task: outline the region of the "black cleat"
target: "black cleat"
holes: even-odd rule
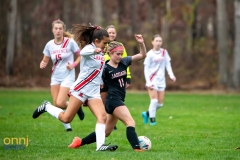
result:
[[[82,105],[77,112],[78,116],[79,116],[80,120],[83,120],[85,115],[84,114],[84,113],[82,109]]]
[[[68,128],[67,130],[66,128],[66,132],[71,132],[72,130],[72,128]]]
[[[114,130],[117,131],[117,127],[115,125]]]
[[[43,113],[47,111],[45,111],[46,105],[46,104],[50,104],[50,102],[46,101],[45,101],[34,111],[32,116],[34,119],[38,117]]]
[[[114,151],[119,147],[116,145],[111,145],[107,144],[109,145],[104,144],[96,151]]]

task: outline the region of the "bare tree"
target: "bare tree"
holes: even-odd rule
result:
[[[137,22],[137,5],[136,7],[137,3],[135,0],[131,0],[130,2],[131,8],[131,21],[132,29],[132,33],[138,33],[138,31],[137,24],[140,22]]]
[[[235,5],[235,41],[234,50],[233,67],[233,86],[237,88],[238,89],[240,89],[240,0],[235,0],[234,7]]]
[[[21,15],[22,14],[18,13],[17,18],[17,24],[16,28],[17,30],[16,35],[16,39],[17,43],[16,41],[17,45],[16,43],[17,47],[17,57],[21,57],[22,55],[22,24],[21,19],[22,21],[21,16]]]
[[[91,24],[96,25],[97,25],[101,26],[102,24],[102,16],[103,18],[102,14],[103,16],[102,5],[102,0],[92,0],[93,8],[93,12],[92,17],[93,15],[92,19],[93,17],[93,23]]]
[[[15,38],[16,25],[17,15],[17,0],[11,0],[9,10],[7,15],[8,17],[8,33],[7,46],[6,63],[6,71],[7,75],[9,75],[13,73],[13,60],[14,56]]]
[[[64,11],[63,16],[63,20],[66,26],[66,28],[69,28],[70,26],[70,18],[69,20],[70,12],[70,6],[69,2],[70,4],[69,0],[64,0],[63,5],[63,13]]]
[[[217,0],[217,26],[218,44],[219,63],[219,83],[220,85],[225,86],[227,85],[227,74],[228,76],[227,67],[228,57],[227,55],[228,51],[228,47],[227,40],[228,39],[227,32],[227,22],[226,7],[225,0]]]
[[[171,0],[166,0],[166,13],[163,17],[162,15],[161,21],[161,25],[162,25],[161,35],[163,39],[166,43],[165,44],[166,48],[168,48],[167,44],[168,46],[169,31],[169,22],[170,24],[169,20],[169,16],[171,13],[170,14],[171,10]]]

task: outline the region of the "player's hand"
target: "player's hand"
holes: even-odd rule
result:
[[[74,67],[72,63],[71,65],[68,61],[67,69],[70,70],[72,70]]]
[[[44,69],[47,65],[47,63],[43,61],[41,61],[40,66],[41,69]]]
[[[173,84],[176,80],[176,77],[174,77],[171,79],[173,82]]]
[[[146,85],[147,89],[153,90],[154,85],[152,84],[148,86],[147,87]]]
[[[100,48],[95,48],[94,52],[99,54],[100,53],[102,52],[102,49]]]
[[[102,83],[100,86],[100,89],[103,89],[104,87],[104,85]]]
[[[138,43],[144,43],[144,42],[143,38],[141,34],[135,34],[135,37]]]
[[[130,85],[131,84],[126,83],[126,87],[127,89]]]

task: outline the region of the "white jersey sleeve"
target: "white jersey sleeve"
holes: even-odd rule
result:
[[[171,61],[170,63],[171,59],[167,51],[166,50],[165,57],[165,63],[166,69],[171,80],[172,79],[175,77],[173,71],[172,72]]]
[[[144,74],[146,82],[146,86],[151,86],[152,84],[150,80],[151,68],[150,70],[151,58],[151,49],[147,54],[147,55],[144,61]]]
[[[44,55],[48,57],[51,57],[50,50],[49,46],[50,48],[50,43],[48,42],[45,46],[43,52]]]
[[[80,54],[83,56],[87,56],[91,55],[96,54],[94,51],[96,47],[95,47],[92,45],[88,45],[86,46],[81,50]]]

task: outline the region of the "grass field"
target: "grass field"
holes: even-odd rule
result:
[[[83,137],[94,130],[96,120],[91,113],[88,108],[84,108],[86,118],[82,121],[76,116],[71,124],[74,132],[65,132],[61,123],[56,119],[45,113],[36,119],[32,119],[32,111],[46,99],[51,100],[50,92],[47,90],[8,90],[0,89],[0,138],[1,142],[0,149],[0,160],[21,159],[25,159],[36,160],[40,159],[47,160],[74,160],[78,159],[87,160],[135,160],[139,159],[148,160],[186,160],[191,159],[213,160],[217,159],[234,160],[240,159],[240,150],[234,148],[240,147],[240,95],[234,94],[213,94],[181,93],[166,93],[165,98],[164,107],[157,111],[157,126],[144,125],[140,113],[148,108],[149,100],[147,93],[127,93],[126,104],[129,108],[136,122],[136,130],[139,136],[142,135],[149,137],[152,142],[152,150],[141,153],[137,153],[133,152],[126,138],[125,126],[120,122],[117,124],[118,130],[113,132],[111,136],[106,139],[106,143],[111,142],[120,146],[115,152],[95,152],[96,145],[92,144],[81,147],[78,149],[68,149],[67,147],[71,142],[74,136],[78,136]],[[4,143],[9,143],[12,138],[25,138],[25,144],[28,143],[27,147],[18,150],[12,149],[7,149]],[[168,118],[172,115],[172,119]]]

